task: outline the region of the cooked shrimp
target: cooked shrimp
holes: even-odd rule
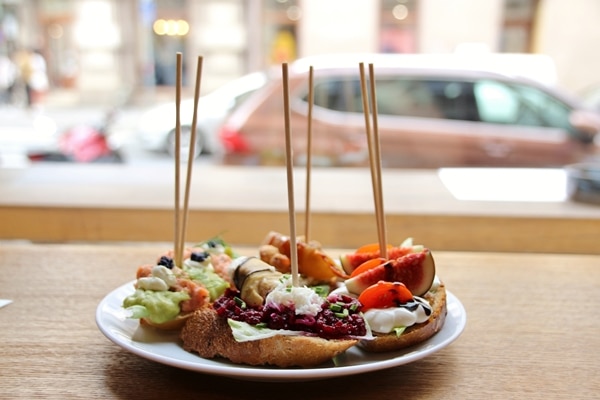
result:
[[[139,278],[152,276],[152,270],[154,266],[155,265],[149,264],[145,264],[140,266],[139,266],[136,273],[136,279],[140,279]]]
[[[210,299],[208,290],[202,286],[188,279],[181,279],[181,278],[177,280],[177,285],[173,288],[178,291],[183,290],[188,292],[191,298],[180,303],[181,313],[187,313],[192,312],[208,305]]]
[[[219,254],[210,254],[210,261],[213,267],[215,272],[223,279],[230,283],[232,283],[231,277],[228,269],[232,261],[231,257],[223,252]]]

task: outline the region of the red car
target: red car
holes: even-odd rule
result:
[[[495,63],[478,63],[486,66],[480,68],[458,56],[390,55],[371,55],[364,58],[335,56],[300,60],[289,65],[290,110],[295,163],[301,164],[306,160],[308,115],[308,66],[314,67],[314,104],[312,116],[312,161],[314,165],[333,166],[369,165],[359,70],[359,62],[363,62],[368,76],[368,62],[374,65],[382,163],[383,167],[428,168],[472,166],[553,167],[596,158],[600,150],[594,139],[600,128],[600,114],[584,109],[578,100],[545,84],[494,68]],[[224,163],[260,165],[285,163],[285,141],[282,81],[280,72],[270,83],[256,92],[226,119],[220,130],[219,136],[225,150]]]

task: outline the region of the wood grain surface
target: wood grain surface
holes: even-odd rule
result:
[[[162,243],[84,245],[76,244],[35,244],[16,242],[0,242],[0,297],[14,302],[0,310],[0,399],[44,399],[154,399],[177,398],[234,399],[305,399],[310,397],[336,399],[382,399],[403,398],[426,399],[593,399],[600,393],[600,334],[600,257],[593,255],[528,254],[434,251],[438,274],[467,309],[467,327],[457,341],[434,355],[407,365],[355,376],[298,383],[266,383],[241,381],[182,370],[147,360],[123,350],[104,337],[95,324],[96,307],[103,297],[115,288],[133,279],[137,265],[152,261],[170,245]],[[243,254],[254,254],[251,248],[240,249]]]

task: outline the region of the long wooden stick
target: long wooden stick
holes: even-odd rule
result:
[[[189,203],[189,198],[193,166],[197,133],[196,131],[197,121],[197,111],[200,93],[200,86],[202,72],[203,60],[202,56],[198,56],[197,61],[197,67],[195,84],[193,117],[190,135],[189,152],[187,160],[187,167],[186,182],[184,196],[184,201],[180,239],[178,252],[181,260],[183,257],[183,253],[185,242],[187,226]]]
[[[180,245],[180,162],[180,153],[181,131],[181,122],[180,118],[181,100],[182,72],[182,53],[176,53],[176,91],[175,95],[176,99],[175,103],[176,113],[175,140],[175,174],[174,213],[174,261],[176,266],[181,266],[181,256],[179,251]]]
[[[294,195],[293,164],[292,143],[290,121],[289,89],[288,76],[288,63],[282,63],[283,87],[284,114],[285,124],[286,152],[287,187],[288,189],[288,209],[290,232],[290,250],[291,266],[292,282],[293,286],[299,286],[297,245],[296,240],[296,229],[295,212]]]
[[[379,182],[377,166],[375,162],[375,153],[371,128],[371,121],[369,101],[369,93],[367,89],[367,81],[365,73],[364,63],[360,62],[359,65],[363,110],[369,155],[369,161],[371,176],[377,228],[378,240],[381,246],[381,225],[382,217],[380,207],[378,183]]]
[[[377,183],[376,181],[377,194],[376,201],[378,201],[378,231],[380,254],[383,258],[387,259],[387,242],[386,238],[387,232],[383,200],[381,162],[381,158],[380,143],[378,125],[378,114],[375,76],[373,64],[369,64],[369,68],[371,101],[371,105],[373,124],[373,138],[372,136],[374,150],[373,154],[374,156],[373,167],[375,167]]]
[[[312,155],[312,114],[314,98],[313,85],[314,73],[313,66],[310,66],[309,71],[309,75],[308,110],[307,140],[307,147],[306,152],[307,156],[306,161],[306,187],[305,210],[305,242],[308,243],[310,239],[310,219],[311,181]]]

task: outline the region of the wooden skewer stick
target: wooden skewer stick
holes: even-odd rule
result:
[[[379,182],[378,171],[375,160],[374,148],[371,127],[371,122],[369,100],[369,95],[367,89],[367,85],[364,66],[364,63],[360,62],[359,65],[363,110],[365,121],[365,126],[367,137],[372,185],[375,209],[378,239],[380,246],[382,241],[381,234],[381,225],[382,217],[380,207],[378,183]]]
[[[293,286],[299,286],[298,261],[297,247],[296,240],[296,225],[295,216],[294,193],[293,170],[293,161],[290,119],[289,91],[288,76],[288,63],[282,63],[284,109],[285,127],[286,143],[286,156],[287,178],[288,200],[288,207],[290,234],[290,250],[292,282]]]
[[[189,152],[187,160],[187,169],[186,182],[184,196],[184,202],[182,219],[182,223],[178,253],[181,260],[183,257],[183,253],[187,229],[187,225],[189,204],[189,198],[191,182],[194,157],[197,133],[196,131],[197,119],[197,111],[200,93],[200,84],[201,80],[203,60],[202,56],[198,56],[197,61],[197,67],[195,84],[193,117],[190,135]]]
[[[312,114],[314,98],[313,85],[313,77],[314,75],[313,66],[310,66],[309,71],[309,81],[308,104],[307,148],[306,151],[307,156],[306,161],[306,188],[305,211],[305,242],[308,243],[310,239],[310,209],[311,185],[312,151]]]
[[[180,178],[180,153],[181,131],[180,111],[181,105],[182,68],[182,53],[176,53],[176,99],[175,103],[176,113],[175,138],[175,182],[174,205],[174,260],[176,266],[181,266],[181,256],[178,250],[180,247]]]
[[[373,167],[375,167],[377,183],[376,181],[378,208],[379,211],[378,216],[378,233],[380,250],[380,254],[383,258],[387,259],[388,256],[386,235],[387,233],[383,200],[381,164],[381,158],[380,143],[378,127],[378,115],[375,76],[373,64],[369,64],[369,68],[372,118],[373,120],[373,133],[372,142],[374,149],[373,156],[374,154]]]
[[[373,161],[374,157],[372,154],[373,150],[371,138],[372,134],[371,131],[371,127],[370,108],[368,98],[367,84],[366,79],[364,67],[364,63],[360,62],[359,65],[361,88],[363,111],[365,122],[365,128],[366,132],[369,155],[369,160],[370,170],[372,182],[373,193],[374,199],[377,196],[376,185],[377,180],[375,175],[376,171],[373,167]],[[377,213],[377,206],[376,211]]]

